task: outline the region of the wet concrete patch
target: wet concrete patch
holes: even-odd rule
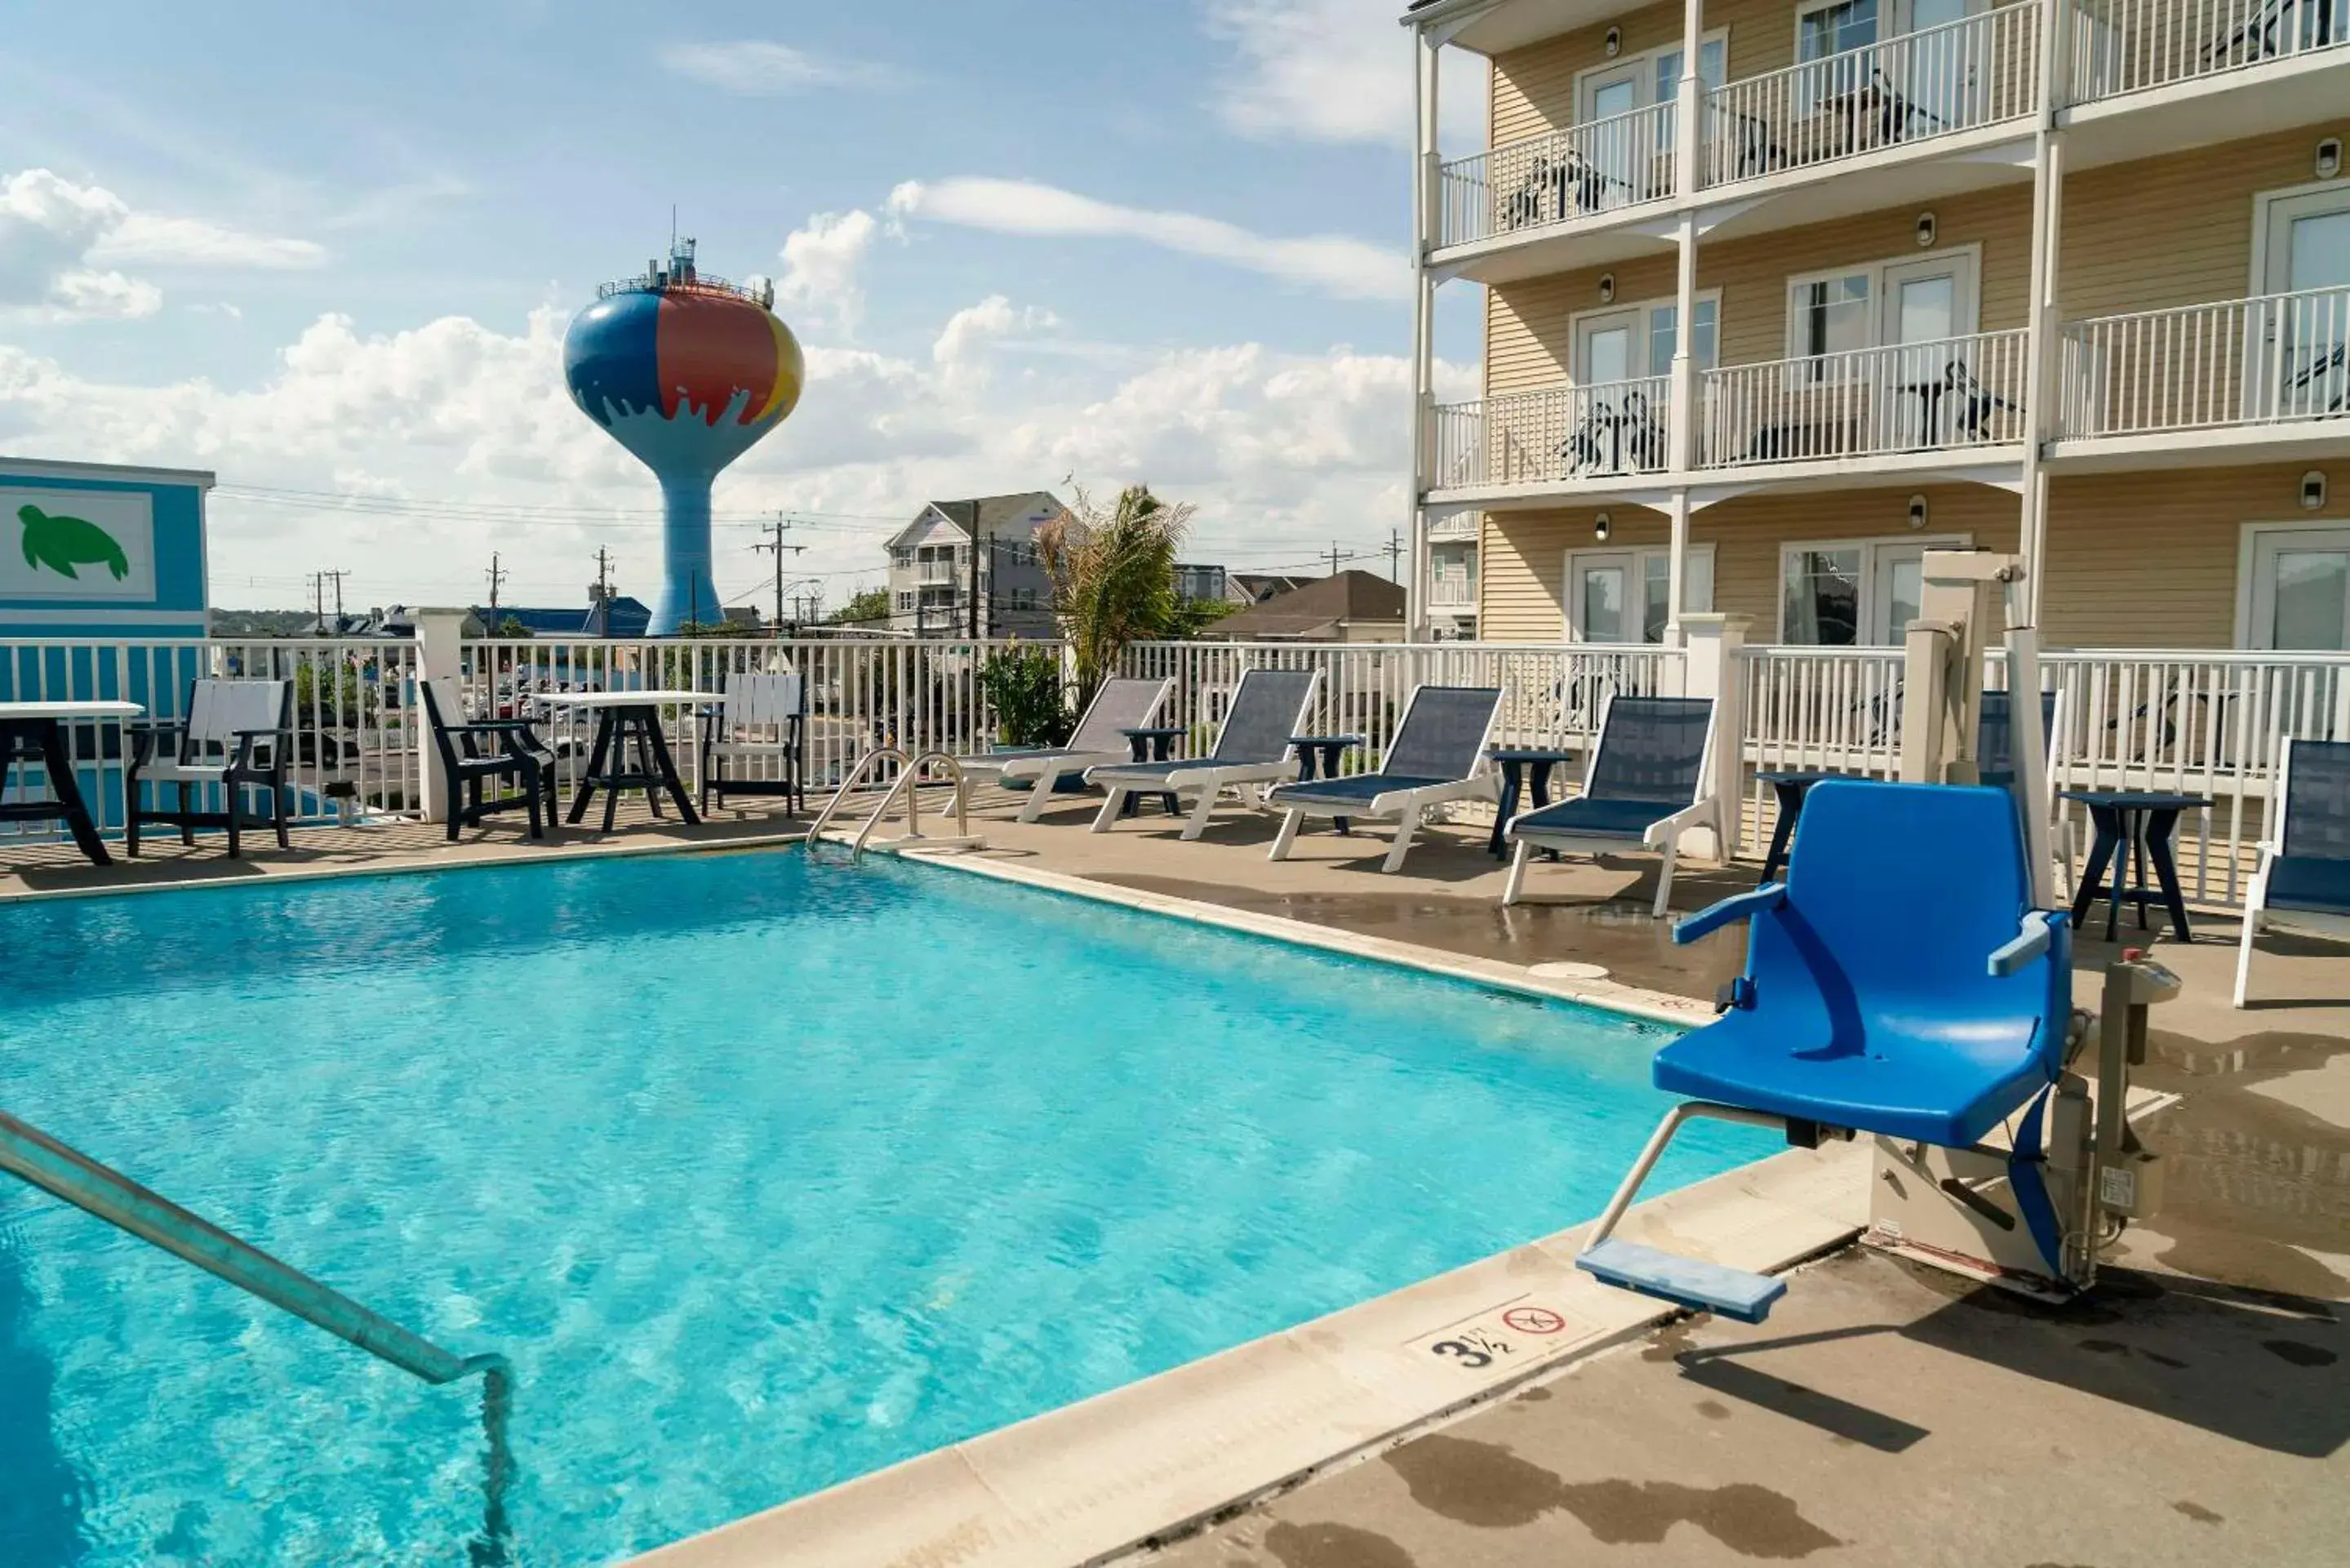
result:
[[[2183,1500],[2172,1502],[2174,1511],[2197,1522],[2215,1525],[2223,1521],[2221,1515],[2192,1501]]]
[[[1274,1525],[1264,1536],[1263,1546],[1284,1568],[1419,1568],[1414,1557],[1392,1539],[1368,1531],[1336,1523],[1284,1524]]]
[[[1455,1522],[1490,1529],[1521,1528],[1555,1511],[1571,1515],[1603,1545],[1653,1544],[1663,1542],[1676,1524],[1690,1524],[1743,1556],[1777,1560],[1800,1558],[1844,1542],[1804,1517],[1792,1498],[1756,1484],[1738,1482],[1709,1489],[1665,1481],[1615,1478],[1575,1483],[1497,1445],[1437,1434],[1396,1449],[1386,1459],[1420,1507]]]

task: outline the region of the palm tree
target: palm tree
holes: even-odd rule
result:
[[[1104,510],[1080,487],[1073,508],[1038,533],[1039,556],[1055,589],[1055,608],[1072,648],[1079,710],[1114,670],[1121,653],[1131,642],[1169,635],[1180,626],[1173,566],[1194,509],[1187,504],[1164,504],[1143,484],[1122,489],[1113,509]]]

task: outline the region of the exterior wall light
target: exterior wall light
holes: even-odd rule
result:
[[[1595,521],[1594,536],[1597,542],[1606,543],[1610,536],[1611,524],[1610,514],[1607,512],[1603,511],[1596,514]]]
[[[2301,505],[2304,510],[2316,511],[2325,506],[2327,496],[2327,479],[2324,472],[2314,470],[2306,472],[2301,478],[2299,490]]]
[[[1937,218],[1931,211],[1920,213],[1916,222],[1916,242],[1920,248],[1931,248],[1935,243],[1937,234]]]
[[[2321,179],[2333,179],[2340,173],[2343,161],[2343,144],[2339,138],[2329,137],[2323,140],[2317,145],[2315,162],[2316,176]]]
[[[1605,35],[1605,52],[1607,58],[1615,58],[1619,55],[1622,46],[1620,27],[1611,26]]]
[[[1601,275],[1598,281],[1598,296],[1602,304],[1612,303],[1615,295],[1616,284],[1612,272]]]
[[[1909,496],[1908,504],[1908,523],[1910,529],[1917,530],[1925,528],[1929,514],[1929,504],[1927,496],[1921,493]]]

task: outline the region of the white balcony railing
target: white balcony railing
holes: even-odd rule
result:
[[[2037,106],[2038,6],[2022,3],[1711,88],[1706,91],[1701,181],[1707,186],[1730,184],[1804,166],[1830,162],[2030,116]]]
[[[1668,466],[1667,419],[1669,406],[1669,379],[1655,377],[1579,387],[1561,387],[1435,408],[1431,440],[1436,466],[1430,477],[1431,489],[1446,489],[1660,472]]]
[[[1440,610],[1473,610],[1477,602],[1476,582],[1463,572],[1438,572],[1432,576],[1430,586],[1429,601],[1430,607]]]
[[[2133,93],[2350,45],[2350,5],[2344,0],[2091,0],[2074,9],[2069,64],[2070,98],[2082,102]]]
[[[1697,466],[1713,468],[1873,456],[2021,441],[2027,438],[2023,406],[2025,333],[2013,330],[1711,369],[1702,374],[1699,392]]]
[[[2350,417],[2350,288],[2335,287],[2074,321],[2063,327],[2058,437],[2084,439]]]
[[[1491,151],[1444,164],[1440,172],[1440,243],[1448,246],[1667,199],[1673,194],[1674,104],[1667,102],[1504,144]]]

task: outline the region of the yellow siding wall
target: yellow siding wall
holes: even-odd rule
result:
[[[1577,122],[1575,83],[1578,74],[1610,64],[1604,47],[1608,26],[1620,27],[1621,58],[1677,44],[1682,36],[1682,10],[1677,4],[1656,5],[1497,56],[1492,63],[1492,144],[1496,146]],[[1791,66],[1794,48],[1794,11],[1790,0],[1721,0],[1705,7],[1706,33],[1728,28],[1726,69],[1731,80]]]
[[[1721,363],[1770,361],[1786,356],[1785,297],[1790,276],[1840,266],[1923,256],[1914,242],[1918,207],[1905,206],[1799,228],[1778,231],[1699,249],[1698,287],[1721,290]],[[1660,254],[1494,287],[1488,291],[1486,384],[1489,396],[1556,385],[1568,379],[1573,356],[1571,317],[1601,307],[1597,282],[1604,273],[1614,274],[1617,305],[1670,296],[1676,289],[1674,255]],[[2028,186],[2017,185],[1936,202],[1937,251],[1980,244],[1980,330],[2000,330],[2025,326],[2030,288],[2031,196]]]
[[[2297,504],[2302,464],[2059,477],[2053,482],[2043,632],[2050,647],[2229,647],[2233,643],[2242,524],[2350,522],[2350,462],[2330,464],[2328,506],[2306,513]],[[1692,543],[1715,545],[1715,608],[1752,617],[1752,639],[1765,641],[1776,638],[1778,551],[1784,541],[1905,534],[1908,495],[1924,493],[1929,503],[1929,534],[1967,534],[1978,546],[2016,549],[2019,502],[2005,492],[1971,484],[1926,486],[1741,497],[1701,511],[1692,519]],[[1593,548],[1594,505],[1488,515],[1482,531],[1480,634],[1492,640],[1551,640],[1564,636],[1565,556],[1567,550]],[[1663,544],[1668,531],[1662,514],[1609,503],[1611,547]]]
[[[2339,121],[2159,158],[2089,169],[2069,177],[2064,185],[2059,275],[2060,312],[2068,318],[2192,305],[2269,292],[2251,277],[2255,199],[2259,193],[2312,183],[2316,143],[2328,135],[2350,140],[2350,117]]]

